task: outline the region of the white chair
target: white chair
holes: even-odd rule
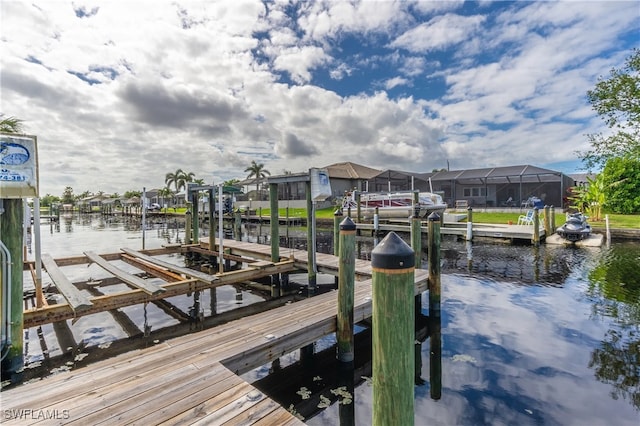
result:
[[[533,210],[529,210],[525,215],[520,215],[517,222],[517,225],[533,225],[534,221],[534,212]]]

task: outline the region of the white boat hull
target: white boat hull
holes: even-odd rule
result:
[[[379,218],[401,218],[405,219],[414,216],[414,207],[415,193],[411,192],[398,192],[396,193],[364,193],[359,196],[359,202],[360,215],[363,220],[372,219],[377,211]],[[431,193],[419,193],[418,216],[421,218],[427,218],[433,211],[442,217],[447,206],[439,195]],[[343,202],[343,210],[347,209],[351,209],[351,214],[356,216],[358,208],[358,202],[353,194],[349,194]]]

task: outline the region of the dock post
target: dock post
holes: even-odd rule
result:
[[[428,277],[429,299],[429,317],[440,317],[441,288],[440,246],[441,244],[440,231],[440,219],[439,215],[435,213],[431,213],[428,218]]]
[[[279,262],[280,257],[279,254],[279,223],[278,187],[277,183],[269,183],[270,216],[271,251],[271,261],[275,263]],[[281,288],[280,281],[280,274],[275,274],[271,276],[271,297],[280,297],[280,292]]]
[[[240,242],[242,237],[241,232],[241,228],[242,230],[241,224],[242,220],[241,217],[241,213],[240,211],[237,207],[234,213],[234,222],[235,240]]]
[[[193,230],[192,239],[195,244],[199,244],[199,211],[198,192],[193,190],[192,197],[192,203],[193,207],[192,214],[192,224]]]
[[[379,236],[379,207],[377,207],[376,206],[375,211],[373,218],[374,232],[373,230],[374,235],[372,236],[377,237]]]
[[[473,233],[472,229],[473,223],[473,211],[472,207],[468,207],[467,212],[467,227],[466,240],[468,241],[472,241],[473,237]]]
[[[334,221],[333,244],[333,248],[334,256],[339,256],[340,240],[340,224],[343,219],[343,212],[341,208],[338,208],[334,213]],[[339,281],[339,277],[335,275],[335,289],[338,289]]]
[[[373,300],[372,298],[373,335],[372,339],[373,411],[373,425],[377,426],[394,424],[407,425],[414,425],[414,382],[415,368],[414,345],[415,336],[414,323],[414,296],[415,252],[394,232],[390,232],[371,253]]]
[[[23,199],[0,199],[0,234],[2,245],[3,263],[0,268],[8,274],[8,282],[2,280],[3,290],[7,290],[7,293],[2,292],[2,300],[8,312],[3,312],[2,324],[4,341],[3,340],[1,369],[3,380],[5,376],[15,383],[21,379],[24,364],[23,353],[23,260],[23,240],[24,214]]]
[[[355,247],[356,225],[348,216],[340,224],[339,240],[340,238],[339,265],[338,307],[337,320],[337,359],[342,362],[353,362],[354,358],[354,326],[353,322],[354,316],[355,260]]]
[[[550,207],[550,211],[551,229],[551,233],[555,233],[556,228],[555,219],[555,209],[553,205]]]
[[[419,205],[418,207],[417,203],[414,208],[414,213],[411,219],[411,246],[415,253],[415,264],[418,269],[421,265],[422,261],[421,253],[422,255],[422,239],[421,224],[421,220],[418,214]]]
[[[356,193],[355,191],[356,207],[356,222],[359,223],[361,222],[361,207],[360,205],[361,195],[359,191],[357,191]]]
[[[208,214],[209,222],[209,251],[214,253],[215,247],[215,222],[214,218],[215,208],[215,198],[214,189],[210,188],[208,192],[209,204],[209,210]],[[209,256],[209,261],[213,266],[214,262],[214,256]],[[220,211],[219,214],[223,214]]]
[[[334,213],[334,221],[333,244],[333,251],[335,256],[339,256],[340,252],[339,250],[340,244],[340,225],[344,218],[342,209],[338,208]]]
[[[315,243],[315,206],[312,200],[311,193],[311,184],[309,180],[306,184],[307,217],[307,238],[308,270],[308,295],[314,295],[316,290],[316,274],[315,251],[316,250]]]
[[[187,205],[187,209],[185,213],[185,244],[191,244],[192,217],[191,208],[191,203],[186,203]]]
[[[540,225],[539,212],[538,208],[534,208],[533,223],[533,227],[532,244],[537,246],[540,242]]]
[[[551,230],[550,211],[550,207],[546,204],[544,207],[544,220],[545,238],[550,235],[552,234]]]

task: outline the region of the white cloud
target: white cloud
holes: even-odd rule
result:
[[[395,39],[389,46],[401,48],[414,52],[427,52],[441,49],[458,44],[474,34],[485,20],[484,16],[463,16],[451,14],[436,17],[427,22],[410,29]]]
[[[483,5],[464,17],[460,2],[301,2],[221,1],[141,2],[0,2],[2,51],[1,72],[2,113],[23,118],[27,131],[38,135],[42,193],[61,194],[65,186],[94,191],[123,192],[137,187],[162,187],[165,172],[180,168],[192,171],[207,181],[245,177],[244,169],[254,159],[265,163],[266,169],[300,171],[341,161],[354,161],[371,167],[427,171],[450,162],[465,167],[572,159],[574,150],[586,148],[583,134],[603,130],[584,97],[599,76],[622,64],[629,48],[620,41],[638,33],[638,17],[634,3],[588,2],[577,4],[564,2],[494,3]],[[402,87],[402,97],[394,98],[376,90]]]
[[[400,77],[395,77],[393,78],[385,81],[384,83],[385,89],[389,90],[402,85],[406,85],[410,83],[410,81],[404,78]]]
[[[282,50],[274,60],[274,67],[276,70],[287,71],[295,82],[300,83],[308,82],[312,79],[311,70],[330,61],[331,58],[324,52],[322,48],[314,46],[305,46],[303,47],[295,47]]]

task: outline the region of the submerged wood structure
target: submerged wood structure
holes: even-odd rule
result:
[[[49,289],[63,295],[65,302],[54,304],[46,303],[41,307],[34,306],[24,310],[24,327],[27,328],[58,321],[70,319],[132,305],[144,303],[225,285],[240,283],[244,281],[253,280],[275,274],[295,271],[294,261],[288,259],[278,262],[252,266],[256,259],[247,259],[227,253],[237,261],[246,261],[248,266],[243,269],[212,275],[153,258],[158,255],[200,249],[206,253],[215,254],[198,246],[188,246],[138,251],[126,248],[122,248],[120,253],[98,255],[92,252],[87,252],[82,256],[72,257],[54,260],[46,254],[42,256],[44,268],[49,275],[54,287]],[[95,263],[117,279],[131,287],[131,290],[96,296],[88,296],[78,290],[63,273],[62,267],[81,264],[91,263]],[[163,282],[157,283],[152,280],[142,278],[119,268],[109,262],[119,260],[130,264],[155,278],[160,278]]]
[[[241,374],[307,345],[336,330],[337,292],[329,292],[213,328],[162,342],[150,348],[130,352],[78,369],[2,391],[4,424],[24,424],[26,418],[30,423],[97,424],[104,422],[123,424],[274,424],[291,425],[302,424],[299,420],[272,400],[236,375]],[[237,281],[243,274],[278,273],[308,267],[307,251],[287,249],[288,259],[268,265],[272,255],[270,246],[224,240],[226,255],[259,261],[259,268],[229,272],[213,276],[206,274],[192,274],[183,268],[166,263],[160,267],[151,255],[162,251],[142,253],[127,249],[121,253],[99,256],[106,261],[131,258],[133,262],[156,272],[166,279],[173,277],[175,281],[157,285],[165,291],[152,295],[139,288],[126,292],[126,296],[146,300],[166,296],[185,288],[206,288],[230,281],[232,275]],[[354,321],[360,322],[370,317],[372,312],[372,270],[370,262],[357,259],[355,266]],[[125,303],[123,293],[114,295],[88,298],[92,305],[77,311],[81,314]],[[339,260],[336,256],[317,253],[317,268],[327,273],[338,274]],[[428,272],[417,268],[414,275],[414,294],[427,290]],[[64,265],[89,262],[94,255],[56,261],[53,270]],[[57,315],[68,315],[74,311],[68,302],[62,304]],[[204,241],[196,249],[214,252]],[[32,324],[37,316],[36,309],[29,312]],[[40,309],[44,311],[52,309],[53,305]]]

